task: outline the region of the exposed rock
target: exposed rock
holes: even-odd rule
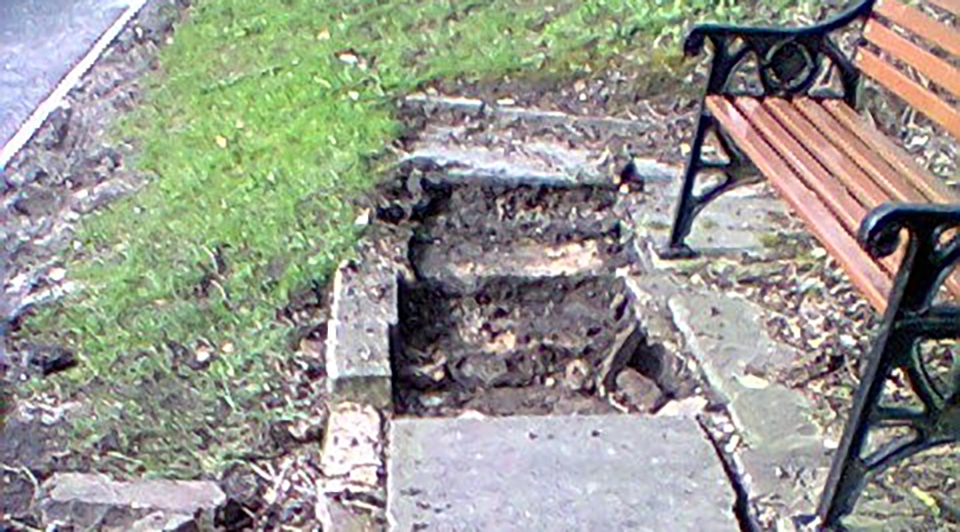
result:
[[[225,502],[225,494],[215,482],[203,481],[148,480],[136,482],[117,482],[103,474],[67,473],[56,473],[42,485],[38,506],[46,523],[61,522],[83,529],[160,530],[189,530],[191,525],[200,528],[212,526],[215,510]]]
[[[51,215],[59,209],[60,195],[49,189],[37,187],[28,187],[20,193],[19,197],[13,203],[14,210],[18,213],[24,216],[36,217]]]
[[[616,379],[618,374],[631,360],[645,339],[645,333],[638,323],[631,321],[627,327],[618,333],[616,338],[603,360],[598,380],[606,391],[613,391],[616,387]]]
[[[28,350],[27,357],[27,363],[30,369],[35,371],[44,376],[48,376],[74,367],[80,363],[74,352],[61,346],[33,346]]]
[[[504,359],[494,353],[480,353],[463,358],[451,371],[455,380],[467,389],[482,387],[493,387],[509,375],[510,371]]]
[[[615,396],[624,404],[641,412],[648,412],[656,408],[662,397],[662,393],[655,382],[632,368],[625,368],[616,376],[616,391]]]
[[[126,530],[130,532],[199,532],[200,528],[193,516],[184,514],[167,514],[163,512],[155,512],[135,522]]]
[[[347,491],[375,491],[379,484],[379,474],[383,466],[382,453],[383,449],[381,417],[378,411],[371,406],[352,403],[341,403],[331,409],[322,449],[321,470],[328,480],[324,489],[328,494]]]

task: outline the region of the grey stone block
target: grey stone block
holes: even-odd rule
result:
[[[572,417],[523,417],[471,419],[402,419],[392,422],[388,471],[388,512],[392,530],[548,530],[552,531],[617,530],[738,530],[733,511],[735,497],[715,452],[693,420],[682,418],[658,418],[612,415]]]
[[[791,390],[770,380],[779,371],[789,367],[797,352],[791,348],[771,339],[761,323],[759,309],[748,301],[724,294],[703,292],[693,293],[688,292],[671,297],[669,304],[676,326],[684,336],[688,349],[697,357],[711,386],[728,400],[747,442],[753,445],[799,435],[815,435],[819,432],[809,419],[810,402],[799,391]]]
[[[337,401],[352,401],[386,409],[392,402],[390,355],[390,336],[392,327],[397,324],[397,281],[395,272],[388,262],[365,261],[359,264],[348,262],[339,266],[334,279],[333,300],[325,352],[328,377],[328,390]]]
[[[197,526],[212,526],[214,510],[225,502],[225,495],[216,483],[207,481],[150,480],[135,482],[117,482],[102,474],[66,473],[57,473],[43,484],[39,505],[45,522],[60,521],[82,529],[164,530],[173,524],[182,525],[190,521],[201,511],[203,519]]]
[[[688,348],[699,361],[711,387],[728,401],[728,408],[746,444],[740,455],[744,471],[746,488],[751,499],[776,500],[779,514],[790,516],[812,513],[829,461],[821,430],[811,419],[812,405],[802,392],[777,383],[773,376],[790,366],[797,353],[791,348],[772,340],[760,321],[760,309],[750,302],[720,293],[688,293],[673,295],[669,303],[676,326],[684,336]]]
[[[754,185],[728,192],[709,204],[696,219],[686,244],[705,256],[727,256],[745,253],[755,256],[768,256],[775,252],[766,242],[778,226],[774,219],[784,217],[789,211],[781,199],[766,194],[763,185]],[[681,180],[679,174],[672,181],[652,180],[635,207],[629,208],[631,219],[638,233],[644,234],[660,247],[668,241],[674,217]],[[679,261],[657,261],[660,268],[668,269],[677,265]]]

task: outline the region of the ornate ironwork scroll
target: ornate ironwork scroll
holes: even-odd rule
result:
[[[708,41],[711,45],[713,54],[705,95],[726,94],[732,95],[745,94],[732,86],[735,77],[752,58],[755,63],[762,93],[757,96],[791,96],[809,93],[827,66],[832,65],[837,71],[843,94],[836,94],[852,106],[856,106],[861,76],[855,66],[830,37],[831,33],[869,15],[875,0],[865,0],[831,20],[811,27],[791,29],[781,28],[758,28],[711,24],[696,26],[684,42],[684,53],[689,56],[699,55]],[[725,138],[706,108],[701,104],[699,120],[686,167],[683,185],[668,246],[660,254],[665,257],[683,257],[695,254],[685,243],[694,219],[704,206],[722,193],[738,186],[757,181],[748,175],[752,168],[747,159],[739,154],[734,144]],[[730,164],[718,165],[702,158],[702,148],[707,133],[712,130],[717,133]],[[725,179],[721,184],[700,195],[694,195],[695,181],[701,171],[721,172]]]

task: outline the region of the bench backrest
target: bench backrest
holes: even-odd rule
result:
[[[956,138],[960,138],[960,107],[956,104],[960,96],[960,69],[953,66],[960,57],[960,30],[914,7],[905,4],[900,0],[877,0],[863,31],[865,44],[858,49],[855,60],[861,71],[940,125]],[[960,18],[960,0],[926,0],[931,4],[949,13],[955,18]],[[939,89],[935,90],[918,82],[905,70],[904,66],[911,67]],[[911,37],[919,39],[931,49],[913,43]]]

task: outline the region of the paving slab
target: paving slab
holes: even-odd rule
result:
[[[571,149],[559,143],[541,142],[529,142],[519,149],[508,146],[490,147],[475,145],[451,145],[445,138],[444,134],[435,132],[409,154],[407,160],[428,159],[440,166],[449,168],[444,178],[449,181],[461,181],[480,180],[492,182],[499,181],[507,183],[600,183],[612,181],[601,173],[598,162],[588,150]]]
[[[696,219],[687,243],[698,252],[705,256],[749,253],[758,256],[764,256],[772,251],[768,244],[769,238],[774,232],[773,218],[786,216],[789,210],[782,201],[768,193],[763,184],[742,187],[726,193],[708,205]],[[645,180],[648,184],[643,195],[634,195],[630,200],[635,204],[628,208],[631,221],[638,233],[648,236],[658,248],[668,241],[674,217],[682,178],[682,168],[675,168],[672,179],[668,178],[668,167],[659,169],[655,168],[643,168],[642,173],[661,177]],[[675,266],[683,261],[657,262],[663,269]]]
[[[575,417],[529,416],[472,419],[462,418],[400,419],[392,421],[388,470],[388,513],[392,530],[519,530],[582,531],[587,530],[714,531],[739,529],[733,510],[735,495],[714,450],[695,421],[687,418],[659,418],[621,415]]]
[[[788,516],[813,512],[819,483],[823,481],[830,462],[821,429],[811,420],[812,406],[802,392],[776,383],[775,375],[789,366],[799,353],[769,337],[760,320],[760,309],[752,303],[729,294],[687,291],[671,296],[669,304],[675,324],[685,338],[687,347],[698,360],[711,387],[728,401],[728,407],[746,445],[740,454],[746,476],[745,483],[751,498],[776,499]]]

